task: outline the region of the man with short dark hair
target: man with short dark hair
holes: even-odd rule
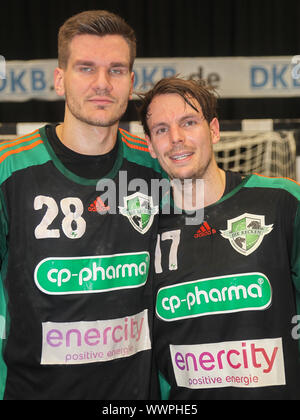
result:
[[[142,97],[141,118],[148,139],[150,152],[168,174],[174,185],[172,215],[162,214],[156,250],[156,315],[154,331],[155,351],[163,398],[186,400],[250,399],[300,399],[299,335],[297,326],[300,303],[300,187],[295,181],[254,175],[243,177],[237,173],[224,171],[217,166],[212,147],[221,138],[216,112],[216,99],[210,88],[202,82],[172,77],[160,81]],[[202,210],[203,219],[194,224],[189,224],[192,210]]]
[[[59,35],[59,66],[55,71],[55,88],[58,95],[65,96],[65,116],[62,124],[46,126],[21,138],[1,144],[0,163],[0,246],[1,268],[0,291],[0,399],[43,399],[136,400],[149,398],[150,391],[153,303],[152,277],[150,256],[157,232],[157,209],[151,197],[150,180],[160,177],[160,169],[150,156],[145,141],[119,128],[119,121],[125,111],[132,93],[134,77],[132,67],[135,56],[135,36],[133,30],[120,17],[105,11],[87,11],[71,18],[61,27]],[[150,190],[128,189],[138,180],[143,180]]]

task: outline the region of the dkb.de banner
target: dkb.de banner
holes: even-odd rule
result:
[[[178,74],[184,77],[198,77],[206,79],[211,85],[215,87],[221,98],[257,98],[280,97],[291,97],[300,96],[300,56],[259,57],[185,58],[159,58],[137,59],[134,66],[135,78],[135,91],[146,91],[157,81],[162,78]],[[13,101],[26,101],[31,99],[46,100],[54,100],[61,99],[56,95],[53,84],[53,73],[58,60],[9,61],[5,62],[5,58],[1,56],[0,65],[0,102]]]

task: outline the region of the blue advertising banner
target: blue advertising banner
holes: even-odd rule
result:
[[[217,91],[221,98],[249,98],[294,97],[300,96],[300,55],[298,56],[256,57],[176,58],[159,58],[137,59],[134,66],[135,80],[135,92],[142,92],[148,90],[156,82],[162,78],[174,75],[190,78],[194,77],[206,79]],[[0,55],[0,102],[13,101],[13,102],[26,101],[31,99],[46,100],[50,101],[62,99],[56,95],[53,79],[54,70],[57,65],[57,60],[5,61],[4,57]]]

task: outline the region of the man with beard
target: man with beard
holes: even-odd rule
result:
[[[1,191],[1,256],[0,311],[2,330],[0,338],[0,399],[98,399],[135,400],[149,398],[151,365],[152,295],[150,252],[156,236],[157,210],[149,193],[123,190],[132,180],[143,179],[149,186],[151,179],[160,178],[159,167],[150,157],[146,142],[119,128],[119,121],[125,111],[133,88],[134,76],[132,69],[136,53],[136,41],[134,32],[124,20],[114,14],[104,11],[87,11],[71,17],[60,27],[58,42],[58,67],[55,71],[55,88],[58,95],[65,96],[65,116],[62,124],[46,126],[32,133],[1,145],[0,169]],[[133,216],[139,216],[143,223],[135,223]],[[140,207],[146,201],[148,206]]]
[[[141,118],[151,154],[168,174],[173,184],[172,213],[161,216],[155,257],[156,316],[154,327],[155,352],[163,398],[185,400],[300,399],[299,335],[294,324],[299,318],[300,296],[300,187],[295,181],[279,178],[269,178],[254,174],[245,176],[218,168],[212,146],[220,140],[220,132],[216,109],[217,101],[214,92],[205,82],[172,77],[160,81],[142,97]],[[198,213],[194,218],[191,209]]]

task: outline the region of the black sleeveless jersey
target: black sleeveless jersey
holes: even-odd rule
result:
[[[162,216],[156,250],[155,266],[156,272],[156,310],[155,327],[156,359],[159,371],[163,399],[193,400],[216,399],[300,399],[299,331],[300,313],[300,186],[293,181],[252,175],[244,179],[231,191],[215,204],[205,208],[202,220],[196,225],[187,222],[191,215]]]
[[[153,289],[150,257],[157,233],[158,208],[151,195],[150,180],[160,177],[160,168],[150,156],[145,141],[120,129],[118,133],[118,153],[114,166],[105,179],[97,180],[85,179],[70,172],[55,155],[48,141],[45,127],[17,140],[0,143],[0,206],[0,244],[1,266],[0,293],[0,399],[119,399],[128,400],[147,399],[149,395],[152,339]]]

